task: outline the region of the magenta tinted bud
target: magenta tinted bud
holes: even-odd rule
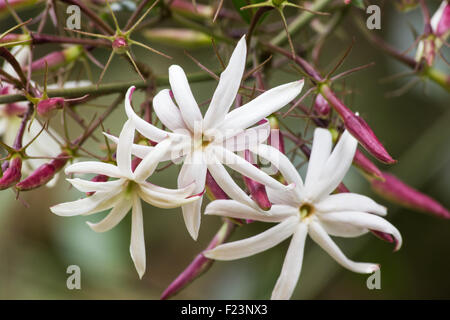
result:
[[[122,37],[119,37],[115,38],[112,44],[112,47],[115,52],[119,54],[121,54],[125,53],[128,49],[128,43],[126,39]]]
[[[90,180],[93,182],[105,182],[109,180],[109,177],[105,175],[100,174],[95,176]],[[87,194],[87,196],[90,196],[94,194],[96,192],[89,192],[85,194]]]
[[[243,179],[246,186],[250,193],[251,198],[256,202],[261,209],[265,210],[269,210],[272,205],[268,198],[265,186],[243,175]],[[252,159],[250,151],[246,150],[244,156],[246,160],[252,163]]]
[[[316,113],[320,116],[327,116],[330,112],[331,108],[329,104],[324,97],[320,94],[318,94],[315,100],[314,105],[314,109]]]
[[[383,176],[382,173],[379,168],[360,151],[358,150],[357,149],[353,160],[353,164],[355,165],[371,177],[378,179],[383,180]]]
[[[31,67],[32,71],[36,71],[45,70],[47,65],[50,68],[54,67],[61,64],[65,62],[65,57],[63,53],[64,52],[57,51],[59,52],[53,52],[35,61],[31,64]]]
[[[450,212],[434,199],[424,194],[408,185],[395,176],[384,172],[383,176],[386,181],[372,180],[372,187],[377,193],[391,201],[412,209],[424,212],[427,212],[443,218],[450,219]]]
[[[206,192],[207,194],[212,200],[229,199],[227,195],[220,187],[217,183],[212,176],[209,171],[207,171],[206,180]]]
[[[16,185],[16,189],[20,191],[26,191],[34,189],[42,186],[48,183],[52,179],[53,179],[56,173],[67,163],[68,159],[68,154],[64,152],[50,162],[40,166],[32,173],[25,179],[20,182]]]
[[[450,3],[443,1],[440,8],[439,9],[436,14],[436,18],[433,15],[433,21],[435,18],[437,21],[434,32],[436,36],[446,36],[450,31]]]
[[[37,105],[37,112],[40,116],[48,118],[53,117],[56,112],[56,110],[63,108],[64,104],[64,98],[58,97],[53,97],[55,98],[50,98],[39,101]]]
[[[366,150],[376,158],[382,162],[389,164],[397,163],[392,157],[391,157],[382,144],[375,135],[367,123],[359,116],[352,113],[344,118],[344,124],[346,128],[360,143]]]
[[[138,165],[141,163],[142,159],[137,157],[133,158],[131,165],[132,169],[133,173],[134,172]]]
[[[4,171],[2,176],[0,179],[0,190],[3,190],[9,188],[13,186],[20,180],[21,176],[22,161],[20,157],[14,157],[9,161],[9,165],[7,169]]]

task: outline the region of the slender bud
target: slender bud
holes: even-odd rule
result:
[[[381,180],[384,180],[382,173],[379,168],[360,151],[358,150],[357,149],[353,160],[353,164],[363,171],[365,173],[369,175],[370,177]]]
[[[214,261],[207,258],[203,255],[203,252],[212,249],[225,242],[230,236],[237,226],[229,220],[225,220],[223,224],[217,233],[211,241],[205,250],[198,254],[185,270],[168,286],[166,290],[162,293],[161,298],[163,300],[167,299],[173,296],[177,293],[187,285],[209,269]]]
[[[229,199],[227,195],[220,187],[209,172],[210,171],[207,171],[206,180],[206,192],[209,198],[212,200]]]
[[[321,93],[323,96],[329,103],[339,114],[344,121],[344,124],[347,129],[360,143],[366,150],[376,158],[384,163],[391,164],[397,162],[389,154],[366,122],[362,118],[355,114],[340,101],[331,90],[328,85],[321,85]]]
[[[320,116],[327,116],[330,112],[331,108],[329,104],[324,97],[320,94],[318,94],[315,100],[314,105],[314,111]]]
[[[16,185],[16,189],[20,191],[28,191],[42,186],[48,183],[52,179],[53,179],[56,173],[64,167],[68,160],[69,155],[65,152],[62,152],[58,157],[49,162],[44,164],[40,166],[27,177]]]
[[[171,11],[175,12],[193,19],[210,19],[213,17],[215,10],[210,6],[197,3],[194,7],[193,3],[189,0],[175,0],[173,1],[169,1]]]
[[[143,32],[144,37],[145,37],[150,41],[176,47],[196,49],[201,47],[210,46],[212,38],[208,35],[202,32],[193,30],[177,28],[158,28],[156,29],[150,29]]]
[[[7,169],[4,171],[2,176],[0,179],[0,190],[3,190],[9,188],[13,186],[19,181],[21,177],[22,159],[18,156],[13,156],[13,158],[9,161],[9,165]]]
[[[266,191],[265,185],[257,182],[243,175],[243,179],[246,186],[250,193],[251,198],[256,202],[261,209],[265,210],[269,210],[272,205],[268,198]],[[253,163],[252,155],[249,150],[245,150],[244,157],[248,162]],[[258,167],[257,165],[254,166]]]
[[[18,9],[26,7],[30,7],[37,2],[39,1],[37,0],[8,0],[8,4],[15,9]],[[9,12],[6,1],[4,0],[0,0],[0,14],[6,13],[10,13]]]
[[[46,68],[46,63],[49,70],[61,67],[63,65],[71,62],[78,59],[83,53],[83,47],[79,45],[73,45],[61,51],[53,52],[35,61],[31,64],[31,68],[33,72],[38,71],[44,71]]]
[[[450,212],[438,202],[430,197],[422,193],[408,185],[393,175],[385,172],[383,174],[385,181],[372,180],[372,188],[379,194],[389,200],[411,209],[431,213],[440,217],[450,219]]]
[[[64,98],[58,97],[52,97],[54,98],[50,98],[44,99],[38,102],[36,109],[37,113],[41,116],[46,118],[50,118],[53,117],[58,109],[62,109],[64,105]]]
[[[445,39],[449,34],[450,32],[450,4],[448,1],[444,0],[436,12],[433,16],[430,22],[433,30],[433,32],[437,37],[441,37]]]

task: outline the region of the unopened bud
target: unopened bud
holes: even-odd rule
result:
[[[48,183],[63,166],[67,163],[68,159],[68,153],[64,152],[50,162],[44,164],[40,166],[34,171],[25,179],[20,182],[16,185],[16,189],[20,191],[26,191],[34,189],[44,185]]]
[[[34,61],[31,65],[32,71],[44,71],[47,67],[50,69],[54,69],[78,59],[83,53],[83,47],[78,45],[73,45],[61,51],[53,52],[39,59]]]
[[[257,182],[250,178],[243,176],[243,179],[246,186],[250,193],[251,198],[255,201],[260,208],[264,210],[269,210],[272,205],[268,197],[265,186],[262,184]],[[251,163],[253,163],[252,155],[249,150],[245,150],[244,154],[244,158]],[[254,166],[258,167],[257,165]]]
[[[206,180],[206,192],[209,198],[212,200],[229,199],[227,195],[220,187],[209,172],[210,171],[207,171]]]
[[[360,151],[358,150],[357,149],[353,160],[353,164],[363,171],[365,173],[369,175],[370,177],[382,180],[384,179],[382,173],[379,168]]]
[[[128,49],[128,44],[127,40],[123,37],[118,37],[116,38],[115,38],[112,44],[112,47],[115,53],[120,54],[124,54]]]
[[[213,16],[215,11],[213,7],[205,5],[198,3],[194,6],[190,0],[174,0],[169,2],[171,11],[181,14],[190,18],[197,19],[211,19]]]
[[[193,30],[177,28],[159,28],[157,29],[150,29],[143,32],[144,37],[153,42],[161,43],[167,45],[176,47],[189,48],[193,48],[193,49],[210,45],[212,40],[210,36],[202,32]]]
[[[13,186],[20,180],[21,176],[22,160],[21,158],[17,156],[13,156],[13,158],[9,161],[9,165],[7,169],[4,171],[2,176],[0,179],[0,190],[3,190],[9,188]]]
[[[318,94],[315,100],[314,105],[314,111],[320,116],[327,116],[330,112],[331,108],[329,104],[324,97],[320,94]]]
[[[95,176],[90,180],[93,182],[105,182],[109,180],[109,177],[105,175],[100,174]],[[94,194],[96,192],[89,192],[85,194],[88,196],[90,196]]]
[[[450,219],[450,212],[438,202],[430,197],[422,193],[408,185],[395,176],[384,172],[383,177],[386,181],[372,180],[372,188],[380,195],[391,201],[412,209],[433,214],[445,218]]]
[[[444,38],[444,39],[449,35],[450,31],[450,4],[448,1],[444,0],[436,12],[433,16],[430,22],[433,30],[433,33],[438,37]]]
[[[64,98],[58,97],[52,97],[54,98],[50,98],[44,99],[38,102],[36,109],[38,114],[43,117],[48,118],[49,118],[53,117],[58,109],[62,109],[64,105]]]

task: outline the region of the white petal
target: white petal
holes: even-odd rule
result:
[[[245,68],[246,56],[246,40],[244,35],[238,43],[232,54],[226,69],[221,73],[219,83],[215,91],[208,109],[205,115],[204,122],[205,129],[213,128],[216,124],[220,124],[224,119],[230,108],[238,92]]]
[[[282,270],[271,296],[271,300],[286,300],[290,299],[298,281],[301,271],[304,251],[304,247],[307,234],[307,226],[304,224],[299,224],[291,240],[283,265]]]
[[[181,115],[180,109],[175,105],[170,95],[170,89],[164,89],[155,96],[153,100],[153,107],[158,117],[164,125],[172,131],[180,129],[187,129],[183,119]]]
[[[223,191],[231,198],[247,205],[259,211],[263,214],[263,212],[253,200],[236,184],[222,164],[219,162],[208,164],[208,169],[211,175]]]
[[[196,186],[194,192],[199,193],[203,192],[205,187],[206,175],[207,168],[202,152],[197,151],[187,156],[178,176],[178,187],[185,187],[195,182]],[[183,215],[187,230],[195,241],[197,238],[201,220],[201,210],[202,196],[200,199],[191,203],[183,205],[182,208]]]
[[[390,234],[396,239],[396,246],[395,250],[399,250],[402,244],[402,238],[400,232],[393,225],[383,218],[372,214],[360,212],[331,212],[329,213],[320,214],[320,221],[326,221],[332,223],[347,224],[362,228],[365,228],[382,232]]]
[[[317,182],[321,174],[330,155],[332,147],[332,136],[328,129],[318,128],[314,132],[314,137],[308,167],[307,174],[305,180],[305,184],[306,188],[310,187]]]
[[[371,273],[379,269],[379,265],[370,263],[360,263],[349,260],[342,252],[339,248],[329,236],[323,228],[318,222],[311,222],[309,225],[309,233],[310,237],[341,265],[346,268],[354,272],[361,273]]]
[[[340,193],[331,195],[325,198],[321,201],[315,204],[316,209],[321,212],[352,211],[356,211],[367,212],[377,214],[383,216],[387,214],[387,210],[385,206],[380,205],[370,198],[366,196],[354,193]]]
[[[253,127],[242,132],[236,135],[229,138],[222,142],[222,146],[231,151],[243,151],[257,146],[266,141],[270,134],[270,125],[269,121],[265,121],[263,124]]]
[[[442,18],[442,16],[446,7],[447,6],[449,5],[448,1],[443,0],[441,4],[438,9],[433,15],[430,22],[432,29],[435,33],[437,31],[439,24]]]
[[[30,50],[30,46],[27,45],[23,46],[14,47],[11,49],[11,53],[15,58],[19,64],[20,66],[24,66],[28,63],[28,59],[31,51]],[[12,66],[6,60],[5,62],[2,69],[7,73],[13,77],[18,78],[18,76],[16,72]]]
[[[141,280],[145,272],[146,266],[146,255],[144,233],[144,229],[142,211],[141,203],[139,198],[135,195],[133,198],[132,215],[131,239],[130,246],[130,253],[136,269]]]
[[[129,198],[122,198],[113,208],[104,219],[97,223],[86,222],[89,227],[96,232],[105,232],[110,230],[116,226],[126,215],[129,211],[131,209],[132,203]]]
[[[135,180],[139,182],[145,181],[149,177],[151,176],[158,165],[162,160],[162,158],[167,152],[171,146],[171,139],[165,139],[157,144],[151,152],[147,154],[145,158],[139,163],[134,172]]]
[[[241,174],[269,187],[285,191],[292,188],[292,186],[287,186],[282,184],[243,158],[228,150],[224,148],[220,147],[214,147],[214,154],[217,159],[222,163]]]
[[[69,182],[78,190],[81,192],[111,192],[115,190],[122,185],[125,181],[125,179],[120,179],[112,181],[100,182],[85,180],[78,178],[72,179],[65,179]]]
[[[200,110],[196,101],[193,95],[189,85],[188,80],[183,70],[180,66],[176,65],[172,65],[169,69],[169,80],[172,91],[179,108],[180,108],[181,114],[187,127],[192,131],[194,130],[195,123],[202,123],[202,116]]]
[[[321,225],[329,235],[334,236],[348,238],[352,238],[361,236],[369,232],[368,228],[364,228],[353,225],[346,223],[340,223],[321,220],[320,223]]]
[[[134,139],[134,133],[135,129],[131,121],[127,120],[124,125],[120,134],[119,138],[119,142],[117,148],[116,157],[117,165],[119,169],[125,177],[131,178],[133,175],[131,168],[131,151]]]
[[[163,208],[174,208],[179,207],[182,205],[188,204],[198,200],[199,196],[186,197],[182,196],[175,196],[175,195],[157,191],[146,188],[140,185],[139,192],[140,197],[145,201],[150,204],[156,207]]]
[[[271,228],[255,236],[245,239],[220,245],[213,249],[205,252],[204,255],[210,259],[223,260],[233,260],[251,256],[271,248],[280,243],[292,235],[295,231],[298,225],[298,217],[291,217]]]
[[[246,205],[234,200],[215,200],[208,204],[205,210],[205,215],[215,215],[228,217],[240,219],[247,219],[266,222],[280,222],[286,219],[291,216],[294,216],[298,214],[298,209],[289,206],[279,205],[273,205],[269,211],[270,215],[264,215],[258,210],[256,210]]]
[[[94,161],[87,161],[75,163],[67,167],[66,167],[65,171],[66,175],[73,173],[84,174],[99,174],[106,175],[110,177],[119,178],[123,177],[123,175],[117,166],[107,163],[100,162]]]
[[[160,129],[154,126],[141,118],[135,113],[131,104],[131,97],[136,87],[132,86],[128,90],[126,94],[125,103],[125,110],[128,117],[133,123],[137,131],[138,131],[147,138],[155,142],[158,142],[166,138],[170,133],[166,131]]]
[[[295,190],[283,191],[278,190],[270,188],[271,187],[266,187],[266,192],[269,199],[271,203],[279,205],[285,205],[294,207],[298,207],[299,206],[301,202],[298,200],[298,196],[295,194]]]
[[[312,185],[310,190],[308,187],[308,192],[311,192],[310,196],[315,200],[320,199],[334,191],[346,174],[352,163],[357,146],[358,141],[345,130],[327,161],[317,182]]]
[[[226,115],[224,122],[217,127],[223,132],[230,130],[242,130],[247,128],[277,111],[293,100],[302,90],[304,82],[303,80],[299,80],[276,87],[265,92],[246,104],[233,110]]]
[[[120,198],[122,194],[118,193],[119,189],[118,191],[103,193],[98,192],[91,196],[85,198],[70,202],[63,203],[50,207],[50,210],[55,214],[62,216],[66,216],[87,215],[92,214],[106,210],[114,206]]]
[[[191,196],[194,192],[196,187],[195,183],[191,183],[191,184],[185,187],[177,189],[171,189],[162,187],[152,184],[148,182],[143,182],[145,183],[140,184],[140,186],[155,192],[165,193],[172,196],[181,197],[185,198]]]
[[[273,166],[279,170],[288,184],[294,184],[295,187],[290,194],[295,194],[295,198],[293,198],[293,201],[297,201],[302,198],[303,188],[303,181],[296,168],[286,156],[276,148],[266,144],[262,144],[255,148],[251,148],[251,151],[257,154],[263,158],[269,161]]]

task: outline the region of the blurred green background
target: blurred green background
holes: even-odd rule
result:
[[[85,221],[99,221],[105,214],[84,217],[64,218],[53,215],[48,207],[64,201],[74,200],[81,196],[62,177],[56,187],[20,194],[21,201],[16,201],[14,192],[8,190],[0,193],[0,299],[155,299],[207,244],[221,224],[220,217],[204,216],[198,241],[193,242],[185,229],[180,209],[162,210],[146,205],[144,209],[145,234],[147,253],[147,271],[143,279],[139,280],[129,254],[130,221],[128,217],[112,230],[99,235],[86,226]],[[355,44],[341,71],[374,61],[376,66],[347,78],[343,84],[352,92],[344,98],[349,106],[365,118],[394,157],[400,162],[388,169],[410,184],[440,201],[446,208],[450,207],[450,106],[448,93],[429,82],[421,83],[400,97],[389,98],[384,95],[406,84],[404,79],[386,82],[380,80],[406,70],[396,62],[382,54],[368,43],[351,22],[352,16],[348,15],[343,24],[324,46],[321,58],[321,66],[328,69],[355,37]],[[308,238],[302,272],[293,299],[433,299],[450,298],[450,222],[392,205],[373,194],[367,181],[353,168],[344,181],[351,190],[371,196],[389,208],[388,218],[402,233],[404,245],[400,252],[392,253],[393,247],[369,234],[356,239],[335,239],[351,260],[381,263],[381,290],[368,290],[366,286],[367,275],[359,275],[344,269]],[[249,258],[230,262],[218,262],[204,275],[175,297],[181,299],[265,299],[269,297],[280,271],[288,241],[272,249]],[[415,41],[407,24],[413,25],[420,33],[423,27],[420,11],[415,10],[402,15],[386,4],[383,8],[381,33],[386,40],[402,50],[406,49]],[[170,63],[180,64],[187,71],[198,71],[198,67],[183,54],[184,50],[151,44],[157,49],[172,55],[174,59],[170,61],[137,48],[134,52],[138,60],[148,64],[156,74],[166,75]],[[103,83],[136,79],[137,75],[122,58],[115,57]],[[173,166],[153,177],[152,182],[168,187],[174,187],[179,167]],[[68,265],[78,265],[81,269],[81,290],[68,290],[66,285]],[[122,104],[104,124],[112,133],[117,134],[126,118]],[[191,85],[198,102],[208,100],[215,87],[215,81]],[[237,229],[231,240],[242,239],[266,229],[268,225],[254,223]],[[209,67],[219,68],[212,48],[189,51]],[[299,78],[295,74],[281,70],[272,74],[268,82],[272,86]],[[83,106],[77,109],[89,120],[95,112],[101,112],[101,107]],[[104,64],[109,53],[106,49],[97,49],[92,52]],[[302,132],[304,122],[295,118],[288,123],[295,131]],[[34,52],[39,57],[56,47],[48,45],[37,47]],[[11,17],[3,17],[0,23],[2,31],[13,25]],[[306,30],[294,39],[297,44],[307,41],[310,34]],[[114,95],[96,100],[98,104],[106,106],[113,100]],[[81,132],[75,123],[71,125],[71,136],[75,137]],[[24,19],[36,13],[32,9],[19,12]],[[137,93],[134,97],[135,107],[143,101],[143,94]],[[220,48],[223,57],[229,57],[232,47]],[[51,125],[60,129],[60,119],[54,118]],[[98,153],[98,144],[92,143],[87,148]],[[440,2],[430,1],[432,13]],[[448,71],[448,67],[440,60],[437,66]],[[269,18],[276,22],[279,18],[273,13]],[[129,13],[124,13],[120,20],[124,22]],[[94,67],[96,78],[101,71]]]

